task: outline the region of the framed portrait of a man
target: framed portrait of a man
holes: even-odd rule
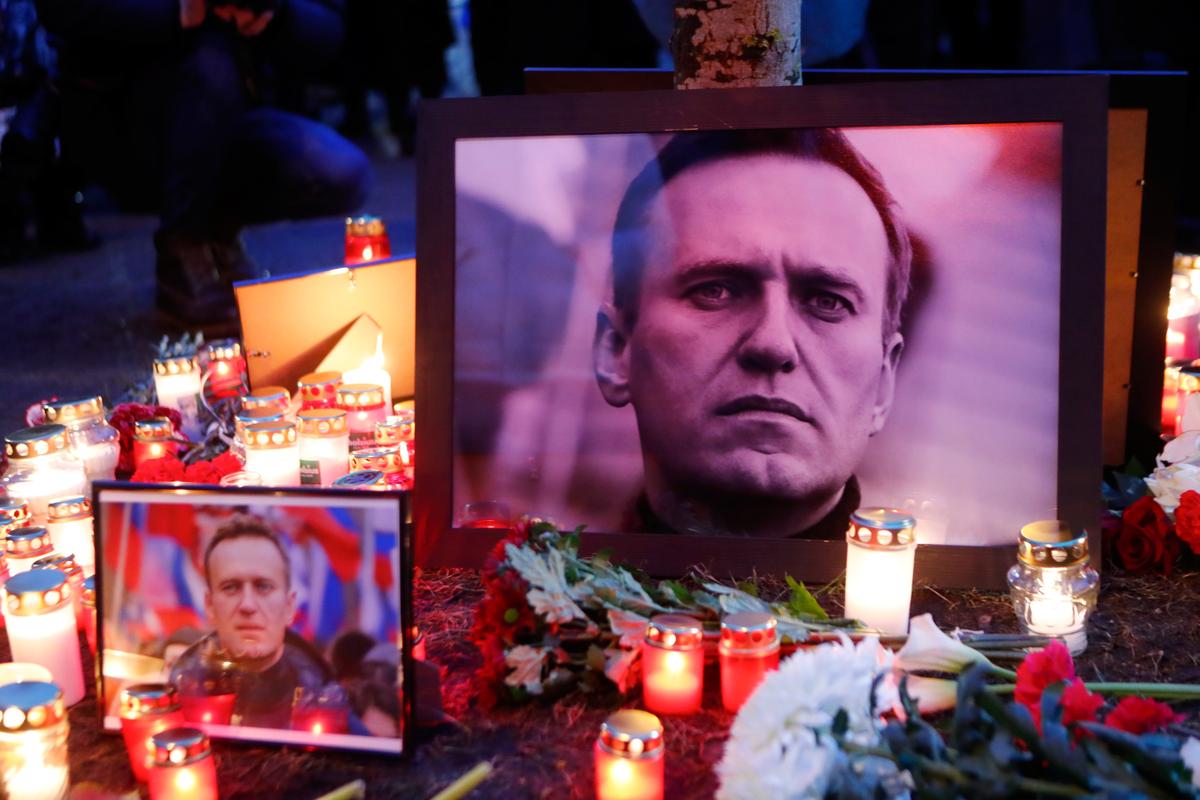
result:
[[[388,493],[255,489],[178,488],[100,483],[97,490],[99,700],[106,729],[119,729],[120,690],[126,685],[166,681],[175,687],[185,719],[214,737],[402,754],[411,715],[412,682],[406,632],[411,629],[408,540],[405,534],[406,495]]]
[[[1094,530],[1094,494],[1100,476],[1099,425],[1104,269],[1105,84],[1102,79],[1042,79],[536,97],[431,104],[426,118],[418,225],[418,396],[423,419],[416,514],[422,549],[435,560],[468,561],[484,541],[470,531],[472,507],[539,513],[571,528],[584,524],[594,546],[614,545],[654,572],[672,573],[699,562],[734,573],[781,568],[817,580],[840,572],[849,514],[859,506],[901,507],[913,513],[931,577],[944,584],[996,585],[1022,524],[1047,518]]]

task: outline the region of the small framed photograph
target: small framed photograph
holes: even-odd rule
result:
[[[412,623],[407,494],[301,489],[201,488],[98,482],[95,489],[97,535],[98,692],[105,730],[119,730],[120,688],[132,683],[169,682],[177,689],[185,719],[216,738],[403,754],[411,719],[412,673],[408,641]]]

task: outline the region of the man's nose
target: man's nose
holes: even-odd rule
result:
[[[752,320],[750,329],[745,332],[738,351],[738,362],[744,369],[760,372],[791,372],[797,368],[798,356],[795,334],[792,328],[793,316],[790,299],[785,291],[765,291],[756,317]]]
[[[240,612],[249,614],[257,611],[257,603],[251,587],[245,587],[239,594],[237,607]]]

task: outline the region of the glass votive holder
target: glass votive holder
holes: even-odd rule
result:
[[[1073,656],[1083,653],[1087,645],[1086,622],[1097,603],[1099,588],[1099,573],[1090,565],[1087,532],[1075,534],[1066,523],[1056,520],[1032,522],[1021,529],[1018,550],[1018,562],[1006,573],[1014,610],[1025,633],[1062,638]]]
[[[346,219],[345,232],[345,258],[344,263],[348,265],[362,263],[391,257],[390,242],[384,222],[378,217],[370,215],[363,215]]]
[[[53,401],[42,405],[45,422],[63,424],[67,428],[70,447],[75,456],[83,462],[88,481],[114,478],[120,454],[119,432],[105,420],[102,396],[97,396],[65,401]]]
[[[349,432],[347,426],[345,410],[337,408],[305,409],[297,414],[299,433],[300,472],[301,484],[327,487],[350,470]]]
[[[158,404],[178,411],[181,417],[182,432],[190,441],[199,441],[204,437],[199,415],[200,397],[202,389],[202,377],[197,358],[193,355],[156,358],[153,363],[154,381]]]
[[[83,495],[52,500],[48,506],[48,520],[45,526],[50,536],[53,549],[59,553],[71,553],[85,576],[93,574],[95,570],[94,523],[91,500]]]
[[[664,759],[665,749],[662,724],[654,714],[636,709],[625,709],[610,715],[602,725],[594,747],[595,791],[597,800],[661,800],[664,792]]]
[[[5,556],[10,576],[32,570],[35,563],[40,559],[51,554],[53,550],[51,539],[46,527],[31,526],[10,530],[4,541]]]
[[[168,729],[182,727],[186,724],[175,688],[168,683],[141,683],[124,686],[119,694],[121,729],[132,769],[137,781],[146,782],[149,776],[152,735]]]
[[[201,352],[207,395],[214,400],[239,397],[245,392],[248,381],[246,362],[242,352],[241,344],[238,340],[226,338],[206,343]]]
[[[885,634],[900,635],[907,633],[916,547],[915,517],[903,511],[886,508],[861,508],[852,513],[847,536],[847,558],[845,596],[845,615]]]
[[[494,500],[480,500],[464,504],[460,517],[460,527],[467,528],[490,529],[509,529],[513,527],[512,512],[506,503]]]
[[[737,612],[726,616],[722,619],[720,641],[718,647],[722,701],[727,711],[736,712],[756,689],[768,672],[778,669],[780,644],[777,632],[777,621],[773,615],[762,612]]]
[[[291,729],[308,732],[314,735],[333,734],[343,734],[349,732],[350,703],[345,690],[337,684],[329,684],[318,690],[314,689],[298,688],[294,697],[291,715]]]
[[[275,422],[250,425],[244,429],[242,438],[246,451],[245,470],[257,473],[265,486],[279,487],[300,485],[299,446],[295,423],[283,420]]]
[[[75,614],[72,606],[73,594],[65,574],[55,569],[37,569],[13,575],[5,581],[3,609],[13,660],[38,664],[49,670],[67,705],[73,705],[83,699],[85,690]]]
[[[68,720],[62,690],[51,681],[22,681],[0,685],[0,707],[3,711],[0,730],[0,795],[10,800],[57,800],[67,797],[69,787]]]
[[[689,616],[680,614],[661,614],[652,617],[646,629],[642,645],[643,685],[643,698],[646,708],[657,713],[682,715],[695,713],[701,708],[704,672],[703,629],[699,621]]]
[[[150,800],[218,800],[217,779],[215,765],[208,738],[205,733],[195,728],[177,727],[155,733],[150,740],[150,760],[148,772],[148,784]]]
[[[195,724],[207,725],[212,724],[231,725],[236,699],[236,666],[231,662],[216,661],[183,672],[176,677],[180,703],[186,721]]]
[[[298,392],[301,404],[301,410],[313,408],[331,408],[337,406],[337,396],[336,391],[341,382],[341,372],[331,371],[309,373],[302,376],[298,382]]]
[[[243,470],[223,476],[220,480],[219,485],[224,486],[244,487],[253,486],[263,486],[262,476],[257,473]]]
[[[85,494],[87,487],[87,477],[83,463],[71,451],[66,427],[59,424],[47,424],[19,430],[6,436],[4,444],[8,465],[0,482],[0,493],[27,501],[30,515],[35,524],[45,524],[48,502],[59,497]]]

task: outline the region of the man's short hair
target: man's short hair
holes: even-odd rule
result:
[[[613,303],[631,326],[635,322],[646,250],[643,234],[652,201],[666,184],[690,167],[721,160],[762,155],[775,155],[828,163],[842,170],[860,185],[879,214],[886,233],[890,256],[883,336],[885,341],[900,328],[902,312],[909,288],[912,258],[912,244],[896,203],[876,169],[853,146],[839,129],[828,128],[688,132],[675,135],[642,170],[629,186],[618,209],[612,243],[613,271]]]
[[[219,527],[216,533],[206,546],[203,556],[203,562],[205,581],[209,584],[209,571],[211,555],[216,546],[223,542],[243,538],[260,538],[269,541],[278,551],[283,561],[286,581],[285,589],[291,589],[291,574],[290,561],[286,550],[279,536],[261,518],[247,514],[240,514],[233,517]]]

